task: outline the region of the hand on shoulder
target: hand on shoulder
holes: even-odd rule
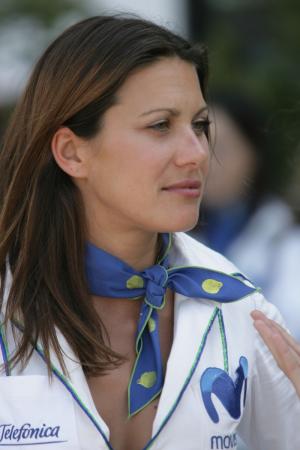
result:
[[[264,341],[272,353],[280,368],[292,382],[300,398],[300,344],[287,332],[279,324],[272,320],[267,318],[261,311],[256,310],[251,313],[251,315],[254,320],[254,325]]]

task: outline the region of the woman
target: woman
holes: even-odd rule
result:
[[[179,231],[191,229],[196,222],[209,164],[209,121],[206,101],[207,57],[204,48],[196,48],[170,32],[144,20],[116,17],[94,17],[69,28],[48,48],[37,64],[8,130],[1,155],[1,186],[0,255],[2,298],[1,350],[4,369],[1,378],[0,445],[34,445],[37,450],[47,443],[58,449],[168,449],[177,450],[236,448],[237,432],[256,449],[285,450],[300,445],[300,434],[296,432],[300,417],[300,407],[291,384],[283,375],[253,328],[250,313],[255,308],[280,321],[279,314],[230,262]]]

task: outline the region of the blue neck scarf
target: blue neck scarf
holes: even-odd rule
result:
[[[169,267],[168,256],[172,241],[171,234],[166,233],[161,235],[163,243],[163,254],[154,265],[140,272],[135,270],[120,259],[89,243],[87,244],[85,266],[89,290],[92,295],[116,298],[129,298],[136,299],[143,298],[137,329],[136,340],[136,357],[128,387],[128,411],[129,417],[140,411],[159,395],[163,387],[164,377],[159,335],[158,311],[164,307],[167,288],[188,297],[193,297],[225,303],[236,301],[254,292],[256,289],[245,284],[245,279],[241,274],[229,275],[202,267],[192,266]]]

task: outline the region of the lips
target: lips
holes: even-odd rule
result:
[[[188,199],[197,199],[201,198],[202,191],[201,187],[203,186],[199,180],[191,179],[186,179],[163,188],[163,191],[173,196],[173,195]]]
[[[183,189],[200,189],[201,187],[201,182],[198,180],[182,180],[182,181],[175,183],[164,188],[162,189],[164,190]]]

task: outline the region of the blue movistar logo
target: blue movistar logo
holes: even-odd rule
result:
[[[245,404],[247,385],[248,363],[246,358],[242,356],[239,361],[239,366],[236,371],[236,377],[234,381],[231,378],[228,373],[221,369],[217,368],[209,368],[204,371],[200,381],[200,387],[205,407],[212,421],[215,423],[219,423],[219,416],[212,401],[212,393],[216,396],[233,419],[239,419],[241,415],[241,396],[243,387],[244,385],[244,392],[243,405]]]
[[[60,431],[60,426],[47,426],[46,424],[42,424],[42,426],[36,427],[31,425],[31,423],[25,423],[18,427],[12,424],[0,424],[0,446],[15,446],[51,444],[61,443],[68,441],[61,440],[59,435]]]

